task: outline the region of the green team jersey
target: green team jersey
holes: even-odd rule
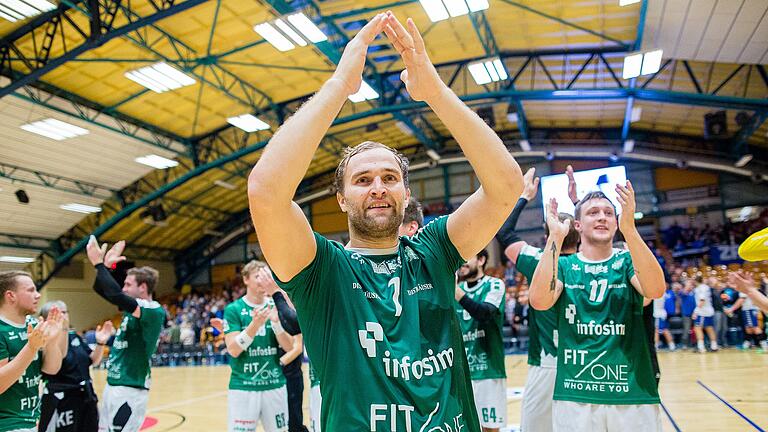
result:
[[[158,302],[141,299],[136,299],[141,311],[140,318],[134,317],[131,313],[123,312],[123,317],[110,350],[107,368],[107,383],[112,386],[124,386],[138,388],[149,389],[151,382],[151,358],[157,348],[160,333],[164,325],[166,316],[164,310]]]
[[[13,430],[35,428],[40,415],[40,398],[39,385],[41,381],[42,358],[39,351],[20,378],[4,392],[0,393],[0,432],[13,431]],[[7,359],[10,363],[27,343],[27,322],[34,325],[38,322],[31,316],[27,316],[25,324],[21,325],[11,322],[0,316],[0,360]]]
[[[614,405],[635,404],[656,404],[660,402],[648,347],[648,340],[643,320],[643,298],[629,282],[635,274],[630,254],[626,251],[614,249],[611,257],[606,260],[597,262],[585,259],[581,253],[563,257],[559,262],[558,278],[564,285],[564,289],[554,307],[559,318],[558,327],[559,334],[557,375],[553,399],[586,403]]]
[[[350,250],[315,233],[317,251],[313,261],[289,282],[277,282],[287,291],[296,307],[307,350],[321,383],[322,404],[321,429],[337,432],[352,431],[455,431],[480,432],[462,338],[455,310],[455,272],[464,261],[447,235],[445,216],[431,222],[412,237],[401,237],[397,246],[389,250]]]
[[[503,322],[505,286],[503,280],[486,275],[482,278],[472,288],[465,282],[460,283],[459,286],[471,300],[480,303],[489,303],[495,306],[499,311],[490,321],[480,322],[474,319],[460,304],[456,303],[457,311],[472,380],[497,379],[506,377],[505,371],[503,337],[502,332]]]
[[[532,306],[528,310],[529,329],[528,365],[556,368],[557,364],[557,314],[553,307],[545,311],[535,310]],[[540,260],[542,253],[541,249],[526,244],[519,252],[515,265],[517,270],[525,276],[530,284],[536,268]]]
[[[278,342],[271,325],[271,321],[267,319],[264,325],[258,330],[250,346],[237,357],[230,356],[230,363],[231,373],[229,383],[229,389],[251,391],[264,391],[281,387],[285,384],[286,380],[279,362]],[[252,313],[254,309],[260,310],[273,304],[271,298],[259,305],[249,303],[244,296],[228,305],[224,311],[224,318],[223,329],[225,334],[243,331],[252,321]]]

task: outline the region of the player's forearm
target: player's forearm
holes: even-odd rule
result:
[[[303,345],[299,341],[295,340],[293,342],[293,348],[285,353],[280,359],[281,362],[284,366],[294,361],[298,356],[302,354],[303,350]]]
[[[248,193],[250,198],[258,208],[264,208],[273,203],[288,205],[292,199],[312,160],[318,146],[341,109],[347,96],[344,84],[338,80],[332,79],[326,82],[317,93],[283,124],[270,140],[259,160],[251,172],[248,181]]]
[[[16,382],[17,382],[35,358],[35,351],[27,343],[13,359],[2,366],[0,366],[0,394],[4,393],[7,390]]]
[[[93,350],[90,355],[91,365],[96,366],[98,366],[101,362],[103,358],[104,348],[104,346],[102,345],[97,344],[95,348]]]
[[[517,163],[507,150],[499,137],[477,114],[463,103],[449,88],[445,87],[437,96],[427,102],[456,140],[479,179],[484,190],[494,201],[507,204],[510,210],[523,191],[523,180],[521,170]]]
[[[752,301],[755,305],[765,313],[768,314],[768,298],[760,292],[755,288],[751,288],[746,294]]]
[[[278,311],[278,316],[283,329],[289,334],[293,336],[301,333],[296,312],[287,302],[282,292],[279,291],[272,295],[276,307]]]
[[[627,233],[623,233],[631,256],[636,275],[641,285],[644,297],[653,299],[662,297],[666,288],[663,271],[656,258],[636,229],[630,229]]]
[[[280,346],[284,351],[288,352],[294,349],[294,344],[293,337],[284,331],[282,333],[276,334],[276,338]]]
[[[558,272],[558,262],[561,251],[563,239],[550,236],[547,240],[541,259],[538,264],[531,281],[529,288],[530,305],[535,309],[540,310],[546,310],[552,307],[556,301],[559,295],[558,282],[557,276]]]
[[[236,338],[241,332],[233,333],[226,334],[225,338],[225,342],[229,355],[236,358],[245,350],[237,343]]]
[[[52,343],[43,348],[43,359],[41,367],[42,372],[50,375],[54,375],[58,373],[61,367],[62,362],[65,355],[56,343]]]
[[[496,237],[499,241],[503,250],[504,250],[510,245],[521,240],[515,230],[519,218],[528,201],[526,198],[520,197],[512,211],[496,235]]]
[[[103,298],[116,306],[121,310],[130,313],[135,313],[138,308],[138,302],[133,298],[123,293],[121,287],[114,279],[104,264],[98,264],[95,266],[96,272],[96,277],[94,281],[94,290]]]

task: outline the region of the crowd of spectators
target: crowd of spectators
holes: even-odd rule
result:
[[[702,226],[690,226],[684,227],[675,222],[669,227],[661,231],[661,238],[664,246],[676,256],[682,256],[706,252],[710,246],[722,244],[735,245],[739,244],[751,234],[768,226],[768,208],[762,210],[758,216],[747,221],[735,223],[729,223],[713,226],[706,224]]]

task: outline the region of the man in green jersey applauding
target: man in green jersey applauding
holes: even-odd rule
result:
[[[460,331],[454,307],[455,270],[489,243],[523,190],[520,169],[497,135],[442,82],[427,54],[424,42],[412,19],[407,21],[407,30],[390,12],[377,15],[347,44],[336,71],[315,95],[275,133],[250,175],[248,185],[250,210],[263,253],[276,277],[295,305],[309,356],[320,379],[322,398],[321,428],[326,431],[455,431],[476,432],[480,430]],[[303,212],[292,200],[321,140],[348,98],[360,90],[367,48],[383,30],[405,62],[406,69],[400,75],[411,98],[428,103],[451,133],[474,168],[482,186],[450,216],[437,218],[412,237],[397,237],[409,195],[407,158],[381,143],[365,142],[346,152],[336,171],[337,201],[348,217],[350,241],[346,247],[313,232]]]
[[[41,373],[54,374],[58,372],[67,350],[67,334],[63,326],[63,317],[57,308],[52,309],[45,320],[41,319],[36,320],[30,315],[35,314],[40,295],[29,273],[21,271],[0,271],[0,432],[32,432],[37,430],[37,422],[40,416],[40,391]]]
[[[228,305],[224,311],[223,329],[230,360],[231,375],[229,383],[228,404],[228,432],[255,432],[259,421],[267,432],[280,432],[288,430],[288,403],[285,377],[282,370],[278,353],[278,344],[285,352],[292,351],[294,339],[283,330],[271,299],[265,295],[265,286],[273,282],[266,264],[260,261],[251,261],[242,268],[242,275],[246,288],[246,294]]]
[[[159,303],[153,300],[154,291],[159,279],[159,273],[153,267],[138,267],[129,269],[122,290],[109,271],[117,263],[126,259],[122,254],[125,247],[125,241],[117,242],[108,252],[106,243],[100,247],[95,237],[91,236],[86,247],[88,258],[96,269],[94,289],[98,294],[121,310],[123,317],[110,350],[107,366],[107,384],[104,389],[99,417],[99,432],[134,432],[139,430],[145,417],[151,378],[151,358],[157,348],[160,333],[164,325],[166,317],[165,312]]]
[[[472,383],[476,406],[482,427],[484,432],[497,432],[506,425],[506,379],[502,333],[505,286],[503,280],[483,274],[488,258],[487,250],[482,250],[461,267],[458,273],[459,284],[456,289],[457,311],[462,332]]]
[[[642,312],[644,298],[652,299],[662,297],[665,288],[662,269],[634,225],[635,197],[631,182],[615,187],[623,212],[617,220],[615,205],[601,192],[591,192],[579,201],[575,209],[575,227],[580,235],[580,252],[560,259],[563,241],[569,232],[570,221],[561,222],[557,215],[557,202],[552,199],[546,213],[549,236],[529,289],[533,308],[544,310],[554,306],[558,319],[558,364],[553,406],[554,431],[607,431],[628,430],[661,431],[658,391],[651,363]],[[617,228],[621,229],[629,251],[614,249],[612,245]]]
[[[551,432],[553,428],[552,415],[552,400],[556,377],[557,355],[556,337],[558,320],[554,308],[542,311],[531,308],[528,312],[529,325],[528,372],[521,408],[521,432]],[[524,176],[524,191],[512,212],[496,236],[507,257],[514,262],[517,270],[525,276],[530,284],[543,251],[539,248],[530,245],[519,237],[515,231],[518,219],[527,203],[537,196],[539,180],[535,175],[535,168],[530,168]],[[562,245],[561,257],[576,253],[579,241],[579,233],[571,225]],[[571,215],[564,213],[558,213],[559,221],[574,220]],[[571,184],[575,185],[575,181],[569,181],[569,190]],[[546,226],[544,234],[549,234]]]

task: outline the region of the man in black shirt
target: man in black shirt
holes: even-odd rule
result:
[[[93,351],[78,334],[70,329],[67,340],[68,350],[57,375],[42,374],[46,384],[41,401],[41,416],[38,428],[40,432],[58,431],[63,432],[92,432],[98,429],[97,399],[92,384],[89,371],[90,365],[98,365],[101,361],[105,345],[114,331],[111,321],[107,321],[95,331],[97,345]],[[63,315],[65,324],[69,327],[69,317],[66,303],[59,301],[45,303],[41,310],[41,314],[45,319],[53,306],[57,307]]]

